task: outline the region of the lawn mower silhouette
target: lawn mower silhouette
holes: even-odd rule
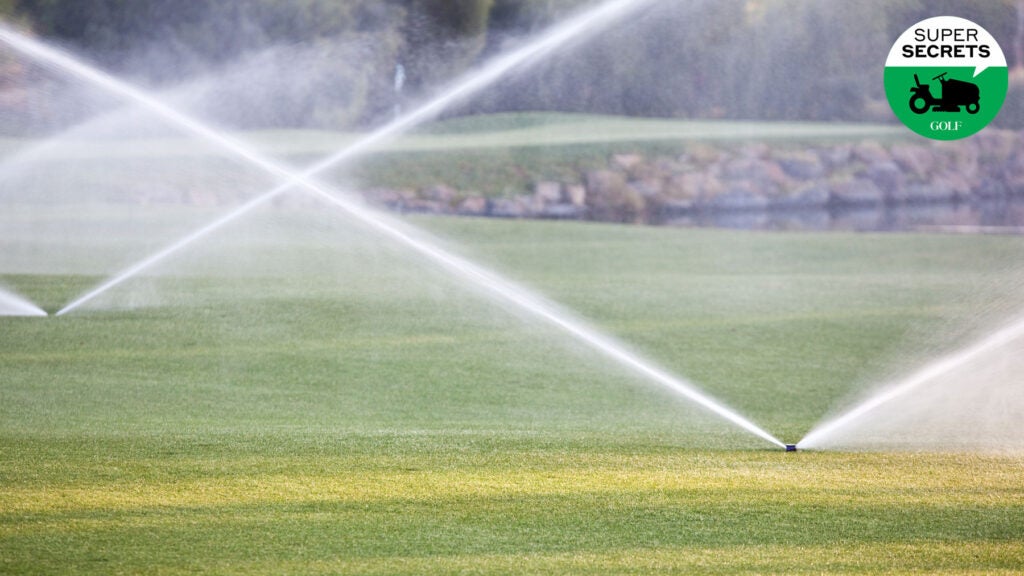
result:
[[[917,86],[910,89],[912,94],[909,103],[910,109],[917,114],[922,114],[929,110],[944,112],[959,112],[961,106],[965,106],[968,113],[975,114],[979,111],[980,92],[977,85],[969,82],[945,78],[947,72],[932,78],[940,81],[942,98],[937,99],[931,95],[929,84],[921,84],[917,74],[913,74]]]

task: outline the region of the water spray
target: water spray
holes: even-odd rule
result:
[[[317,188],[310,180],[321,172],[341,165],[371,151],[382,143],[435,117],[453,104],[478,93],[514,71],[523,69],[569,43],[597,33],[630,14],[660,0],[611,0],[571,17],[507,54],[496,57],[479,69],[469,73],[417,108],[399,117],[301,172],[289,169],[278,162],[272,161],[244,143],[181,112],[139,89],[69,55],[25,36],[0,24],[0,41],[37,60],[52,65],[113,93],[146,109],[176,126],[230,152],[282,180],[280,185],[245,203],[235,212],[230,213],[199,229],[155,254],[133,265],[58,311],[57,315],[65,314],[256,208],[293,188]]]
[[[44,317],[48,314],[42,309],[23,297],[0,288],[0,316],[40,317]]]
[[[880,407],[917,389],[931,381],[963,366],[985,353],[992,351],[1024,336],[1024,317],[968,347],[939,359],[925,366],[901,382],[878,393],[840,416],[818,426],[805,436],[798,444],[802,448],[821,446],[831,436]]]
[[[36,59],[58,67],[146,108],[173,124],[235,154],[244,160],[283,180],[281,185],[259,196],[119,274],[60,310],[58,316],[66,313],[161,261],[293,187],[301,188],[339,208],[349,215],[485,292],[562,330],[605,356],[677,393],[743,429],[779,447],[788,449],[784,443],[728,407],[637,355],[612,338],[587,325],[545,299],[508,280],[465,259],[441,249],[422,232],[365,206],[348,196],[312,180],[314,175],[368,150],[373,146],[434,116],[454,102],[477,92],[508,73],[587,33],[592,34],[654,0],[612,0],[570,19],[512,53],[497,59],[429,102],[300,173],[292,171],[227,135],[181,113],[140,90],[62,53],[0,26],[0,40]]]

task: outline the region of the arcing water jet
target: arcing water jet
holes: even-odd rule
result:
[[[199,137],[282,180],[282,184],[247,202],[234,211],[199,229],[155,254],[129,267],[58,311],[57,315],[65,314],[249,212],[253,209],[295,187],[310,189],[321,186],[310,181],[315,175],[365,154],[381,143],[434,117],[455,103],[474,95],[510,73],[540,60],[554,50],[598,32],[656,0],[611,0],[566,20],[507,54],[494,58],[481,68],[467,75],[424,104],[394,120],[301,172],[297,172],[267,158],[247,145],[184,114],[138,88],[88,65],[69,55],[26,37],[11,29],[0,25],[0,41],[41,62],[47,63],[115,94],[146,109],[179,128]]]
[[[0,289],[0,316],[18,316],[41,317],[47,316],[46,312],[26,299],[11,292]]]
[[[983,355],[1006,345],[1024,336],[1024,318],[1018,320],[971,345],[956,352],[931,362],[895,385],[885,388],[867,400],[841,415],[814,428],[797,446],[804,448],[817,448],[828,444],[831,438],[840,433],[851,424],[861,419],[880,407],[917,390],[936,379],[964,366]]]
[[[556,327],[605,356],[703,407],[743,429],[781,448],[786,445],[750,421],[694,387],[628,350],[625,346],[570,315],[545,299],[508,280],[465,259],[441,249],[423,233],[362,205],[350,197],[312,180],[313,175],[368,150],[385,139],[429,119],[449,105],[482,89],[510,71],[537,59],[570,41],[598,31],[653,0],[612,0],[563,23],[518,50],[497,59],[429,102],[301,173],[293,172],[224,134],[173,109],[138,89],[84,64],[69,56],[0,27],[0,40],[36,59],[58,67],[145,107],[176,126],[215,144],[284,181],[281,185],[261,195],[123,272],[62,309],[58,314],[64,314],[170,256],[293,187],[298,187],[334,205],[350,216],[411,250],[485,293]]]

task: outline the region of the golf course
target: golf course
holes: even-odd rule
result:
[[[0,573],[436,574],[477,573],[1018,573],[1024,556],[1024,461],[1019,453],[783,451],[652,384],[542,323],[464,284],[330,210],[268,206],[166,265],[117,287],[81,311],[49,318],[0,318]],[[581,223],[414,217],[409,221],[451,249],[536,290],[644,357],[687,379],[787,442],[795,442],[827,415],[839,411],[883,381],[960,344],[1019,303],[1019,237],[731,232]],[[23,249],[0,282],[52,313],[103,278],[99,275],[33,272]],[[101,269],[119,256],[125,237],[83,234],[75,256],[81,269]],[[109,229],[129,229],[133,214],[109,211]]]
[[[499,575],[1024,574],[1024,71],[1024,1],[560,0],[0,0],[0,575]]]

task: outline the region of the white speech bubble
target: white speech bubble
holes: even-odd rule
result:
[[[902,33],[893,46],[886,61],[886,67],[974,67],[974,78],[990,67],[1007,67],[1006,59],[999,45],[991,34],[981,26],[969,20],[952,16],[941,16],[927,19],[915,24]],[[924,57],[904,54],[904,46],[916,47],[920,45],[937,47],[925,49],[941,55],[942,46],[949,46],[948,50],[952,50],[959,46],[961,52],[967,54],[971,52],[970,46],[975,46],[972,56],[954,57],[950,56]],[[987,46],[989,54],[985,58],[979,55],[979,46]]]

